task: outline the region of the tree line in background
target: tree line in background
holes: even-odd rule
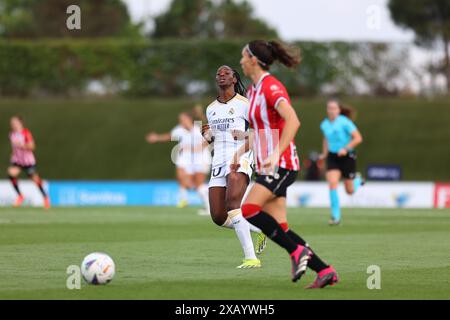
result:
[[[241,50],[247,39],[256,38],[278,38],[277,32],[262,20],[255,17],[253,8],[247,1],[219,0],[173,0],[167,11],[154,18],[154,29],[144,33],[143,23],[132,23],[126,5],[119,0],[0,0],[0,95],[79,95],[88,92],[93,83],[99,84],[107,93],[134,96],[165,95],[208,94],[214,93],[213,73],[218,66],[226,63],[237,67]],[[298,44],[303,52],[303,63],[294,72],[279,68],[274,69],[294,95],[315,95],[321,93],[353,95],[359,93],[375,95],[392,95],[407,94],[412,90],[408,85],[412,79],[417,80],[424,73],[410,65],[408,58],[409,50],[407,46],[367,43],[319,43],[303,42]],[[416,0],[405,6],[404,0],[390,0],[388,6],[394,21],[401,26],[415,31],[418,45],[430,47],[440,44],[444,48],[445,58],[441,64],[431,66],[427,71],[436,75],[445,75],[450,91],[450,59],[449,55],[450,23],[450,0]],[[69,31],[66,27],[67,7],[74,4],[82,8],[82,29]]]
[[[173,0],[167,11],[154,18],[155,29],[146,34],[142,29],[143,23],[132,23],[126,4],[120,0],[0,0],[0,36],[7,38],[20,38],[25,39],[70,37],[72,38],[126,37],[173,38],[201,38],[218,39],[242,37],[262,37],[277,38],[277,32],[262,20],[253,16],[254,8],[246,1],[237,2],[232,0]],[[69,30],[65,27],[67,16],[66,10],[71,5],[78,5],[82,10],[82,17],[83,25],[81,30]]]
[[[444,58],[442,62],[435,66],[431,66],[434,72],[442,74],[446,77],[447,86],[447,90],[450,94],[450,4],[450,0],[415,0],[411,1],[397,0],[389,0],[388,7],[391,13],[391,16],[395,23],[404,28],[414,31],[416,38],[416,44],[425,48],[441,47],[444,54]]]
[[[246,42],[241,40],[166,40],[144,41],[109,39],[97,39],[96,41],[80,40],[0,41],[0,94],[4,96],[36,96],[65,95],[82,96],[95,84],[111,95],[119,94],[133,97],[158,96],[208,95],[215,94],[215,71],[221,65],[228,64],[240,71],[239,62],[242,48]],[[302,49],[303,63],[293,71],[276,65],[272,71],[281,78],[292,95],[313,96],[321,93],[355,95],[362,85],[369,95],[397,95],[409,90],[397,84],[395,80],[402,76],[404,61],[404,54],[402,50],[393,50],[390,46],[382,44],[365,44],[300,42],[294,44]]]

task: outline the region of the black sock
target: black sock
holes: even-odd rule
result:
[[[272,240],[282,247],[285,248],[288,253],[291,254],[297,249],[298,245],[288,236],[286,234],[281,227],[274,218],[265,212],[261,211],[260,213],[252,217],[247,219],[250,223],[262,230],[262,232],[266,235]]]
[[[18,188],[18,183],[17,178],[10,176],[9,175],[9,180],[10,180],[15,190],[20,197],[21,195],[21,193],[19,187]]]
[[[309,267],[317,273],[329,267],[328,266],[328,265],[323,262],[314,252],[309,246],[304,239],[291,230],[288,230],[286,233],[290,238],[298,244],[299,244],[308,248],[313,254],[311,257],[310,261],[308,263],[308,267]]]
[[[38,187],[43,197],[45,198],[47,195],[44,189],[41,181],[35,184],[38,186]]]

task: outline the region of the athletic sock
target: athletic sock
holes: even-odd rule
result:
[[[292,230],[288,229],[286,233],[290,238],[298,244],[299,244],[308,248],[312,253],[311,259],[308,263],[308,267],[315,271],[317,273],[329,267],[328,266],[328,265],[323,262],[315,253],[310,247],[308,243],[302,238]]]
[[[230,218],[228,216],[227,218],[223,225],[222,226],[222,227],[232,229],[234,229],[234,226]]]
[[[40,179],[35,182],[39,189],[41,193],[44,198],[48,196],[47,195],[43,187],[43,184],[41,179]]]
[[[234,225],[233,224],[229,217],[228,217],[224,224],[223,223],[222,227],[227,228],[234,229]],[[262,233],[261,229],[258,228],[250,223],[248,223],[249,227],[251,232],[258,233]]]
[[[10,180],[15,190],[19,197],[20,196],[22,195],[19,188],[18,183],[18,182],[17,178],[10,176],[9,175],[9,180]]]
[[[256,226],[261,229],[264,234],[266,235],[272,240],[282,247],[290,254],[297,250],[298,245],[288,236],[286,234],[281,227],[274,218],[265,212],[263,210],[258,213],[250,216],[246,218],[250,223]]]
[[[255,226],[250,223],[248,223],[249,227],[251,232],[258,233],[262,233],[262,230]]]
[[[340,207],[338,194],[337,189],[330,189],[330,196],[331,214],[334,221],[340,221],[341,217]]]
[[[232,210],[228,212],[228,216],[230,219],[234,227],[234,229],[239,240],[245,256],[245,259],[257,259],[256,256],[250,231],[250,225],[248,221],[243,217],[240,209],[235,209],[237,210]]]
[[[197,188],[197,191],[202,201],[206,211],[209,212],[210,212],[209,203],[209,189],[207,185],[205,183]]]
[[[359,188],[362,184],[362,180],[361,177],[357,176],[356,176],[353,181],[354,185],[354,193],[356,193]]]

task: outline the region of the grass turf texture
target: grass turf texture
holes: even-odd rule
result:
[[[307,290],[303,287],[313,281],[314,273],[309,270],[299,284],[290,283],[290,262],[285,252],[270,241],[262,256],[263,268],[253,270],[235,270],[242,257],[241,250],[233,230],[222,229],[213,225],[209,218],[196,215],[196,209],[151,208],[53,208],[47,212],[41,209],[23,208],[19,209],[1,208],[0,213],[0,299],[450,299],[449,283],[450,279],[450,210],[397,210],[349,209],[344,211],[344,225],[339,227],[327,227],[328,209],[290,209],[289,214],[291,226],[308,240],[318,253],[337,268],[342,281],[336,286],[321,290]],[[84,256],[92,251],[104,251],[112,256],[116,264],[116,277],[107,286],[92,286],[82,283],[82,290],[67,290],[66,285],[66,268],[70,265],[79,265]],[[381,290],[368,290],[366,286],[368,275],[366,271],[369,265],[381,266]]]
[[[175,126],[178,112],[192,109],[194,101],[187,99],[154,99],[145,100],[112,99],[108,100],[15,100],[1,99],[0,104],[0,171],[5,170],[9,162],[10,148],[7,134],[9,129],[8,118],[17,113],[22,115],[35,137],[37,146],[38,169],[45,179],[165,179],[174,178],[173,164],[170,160],[170,153],[175,143],[148,145],[143,138],[148,131],[168,132]],[[450,162],[450,149],[447,144],[450,139],[450,115],[449,100],[359,98],[346,100],[358,110],[357,122],[365,141],[358,149],[358,168],[363,173],[368,164],[397,164],[402,166],[404,180],[450,181],[448,166]],[[296,138],[300,156],[304,161],[312,150],[320,151],[322,147],[322,134],[319,128],[320,123],[326,116],[324,99],[294,99],[293,104],[299,115],[302,125]],[[215,98],[202,100],[204,107]]]

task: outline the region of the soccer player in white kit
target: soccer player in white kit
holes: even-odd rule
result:
[[[245,89],[237,72],[228,66],[223,66],[218,69],[216,76],[216,82],[219,89],[219,95],[216,100],[211,103],[206,110],[208,123],[202,127],[202,136],[213,145],[213,155],[211,177],[209,184],[209,192],[210,212],[213,221],[220,226],[234,229],[241,244],[245,257],[242,264],[237,268],[256,268],[261,267],[261,262],[256,256],[250,231],[258,233],[257,253],[262,253],[266,244],[266,237],[260,230],[249,223],[242,215],[240,207],[250,181],[252,174],[253,157],[251,151],[243,155],[240,159],[240,168],[235,172],[231,172],[230,166],[234,153],[244,144],[248,134],[248,113],[249,101],[244,97]]]
[[[176,173],[180,188],[180,197],[178,207],[182,208],[188,205],[187,189],[195,189],[198,193],[205,207],[205,211],[209,211],[208,188],[205,183],[206,177],[209,171],[210,159],[210,153],[204,140],[200,132],[200,127],[195,125],[191,114],[187,112],[182,112],[178,119],[179,123],[170,133],[158,134],[153,132],[147,135],[146,140],[151,144],[159,142],[180,141],[176,147],[173,160],[176,165]]]

